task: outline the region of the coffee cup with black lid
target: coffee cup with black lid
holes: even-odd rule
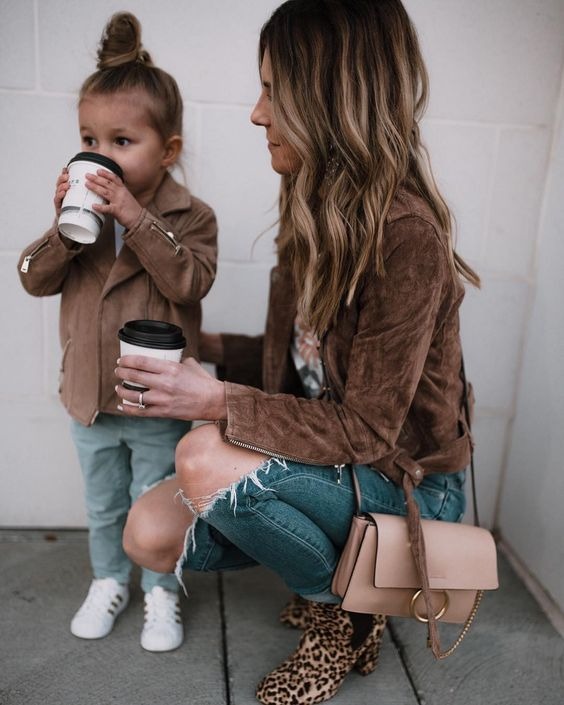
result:
[[[101,167],[115,174],[122,179],[124,175],[119,165],[108,157],[94,152],[80,152],[70,160],[67,166],[70,186],[63,200],[58,221],[59,231],[66,237],[82,244],[91,244],[95,242],[102,228],[105,219],[104,214],[94,210],[93,204],[106,204],[107,201],[86,187],[86,181],[85,177],[87,173],[95,173]]]
[[[118,337],[120,341],[120,355],[141,355],[159,359],[180,362],[186,345],[186,340],[180,327],[167,322],[156,320],[133,320],[125,323],[118,333]],[[143,392],[148,391],[147,387],[123,380],[122,385],[127,389]]]

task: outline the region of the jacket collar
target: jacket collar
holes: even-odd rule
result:
[[[168,214],[172,212],[187,210],[191,209],[191,196],[188,190],[175,181],[171,175],[167,172],[152,201],[148,208],[166,216]]]
[[[113,217],[106,217],[102,232],[96,243],[83,251],[85,259],[96,272],[104,284],[104,297],[117,285],[128,279],[143,269],[135,253],[128,246],[123,246],[118,256],[115,255],[115,242],[114,221]],[[166,216],[172,213],[191,209],[191,196],[187,189],[176,182],[171,175],[167,172],[152,201],[146,209],[156,217]]]
[[[418,217],[427,222],[435,228],[438,226],[437,220],[428,204],[423,199],[419,197],[405,185],[401,185],[398,190],[386,217],[386,223],[391,223],[405,217]]]

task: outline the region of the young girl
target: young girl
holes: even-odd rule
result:
[[[119,12],[108,21],[98,52],[98,70],[86,79],[80,91],[78,109],[82,151],[98,153],[114,160],[123,169],[123,180],[103,169],[95,169],[87,178],[88,187],[108,202],[95,208],[106,216],[104,227],[95,245],[81,245],[62,236],[55,223],[44,237],[28,246],[20,258],[20,278],[26,290],[37,297],[61,293],[60,331],[63,350],[60,392],[63,403],[72,417],[72,432],[84,478],[91,562],[94,576],[88,595],[70,624],[73,635],[90,640],[106,636],[128,601],[131,564],[122,547],[122,531],[131,504],[143,490],[173,472],[176,442],[189,430],[189,422],[166,419],[128,419],[117,411],[114,371],[119,345],[117,334],[125,321],[133,319],[165,320],[181,327],[187,340],[186,356],[196,356],[201,318],[200,302],[213,284],[216,264],[216,221],[212,210],[173,180],[168,171],[178,159],[182,148],[182,101],[177,84],[169,74],[155,66],[140,42],[140,26],[134,15]],[[149,651],[166,651],[180,646],[183,636],[175,576],[143,570],[141,581],[145,596],[145,621],[140,644]],[[54,202],[57,216],[69,186],[66,168],[57,179]]]

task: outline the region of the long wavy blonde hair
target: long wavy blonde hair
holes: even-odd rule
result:
[[[453,276],[461,276],[479,287],[478,275],[453,251],[451,214],[436,185],[417,125],[427,104],[428,78],[414,28],[400,0],[288,0],[275,11],[261,30],[259,49],[259,63],[268,48],[272,65],[274,117],[280,137],[294,148],[302,161],[298,172],[282,177],[280,197],[280,235],[278,241],[280,256],[291,260],[299,290],[299,313],[320,336],[331,326],[343,301],[350,304],[364,272],[372,266],[379,276],[384,276],[383,240],[385,219],[399,187],[403,184],[423,197],[434,213],[442,230]]]

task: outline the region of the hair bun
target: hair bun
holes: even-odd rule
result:
[[[149,66],[153,65],[150,55],[142,46],[141,39],[141,26],[138,20],[131,12],[120,12],[113,15],[108,22],[104,30],[97,53],[98,59],[97,68],[101,70],[116,67],[127,63],[138,62]]]

